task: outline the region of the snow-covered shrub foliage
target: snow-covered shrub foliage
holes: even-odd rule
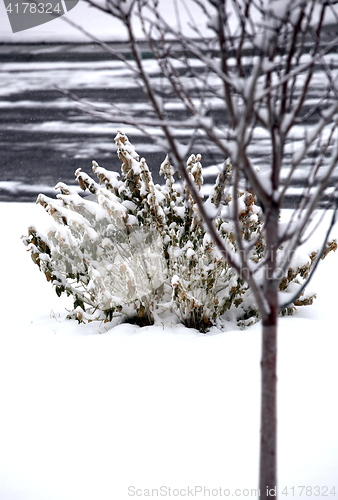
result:
[[[37,200],[53,218],[53,223],[44,233],[30,226],[28,236],[23,238],[31,253],[32,258],[55,288],[57,295],[65,293],[74,297],[74,310],[69,314],[80,322],[97,320],[109,321],[117,315],[142,325],[151,324],[166,311],[175,312],[180,322],[204,332],[223,319],[235,319],[241,327],[258,320],[258,312],[252,295],[247,285],[225,261],[206,232],[199,218],[197,207],[186,185],[175,182],[173,169],[168,156],[159,170],[165,181],[164,185],[154,185],[151,173],[144,159],[139,156],[125,134],[119,132],[115,139],[118,149],[118,156],[122,163],[121,174],[106,170],[93,161],[93,171],[98,178],[98,183],[80,169],[75,172],[79,186],[91,196],[82,197],[62,182],[55,187],[61,191],[56,200],[40,194]],[[256,203],[252,192],[244,190],[236,194],[239,208],[239,222],[246,247],[253,262],[260,262],[264,253],[264,241],[261,235],[262,219],[261,209]],[[227,181],[231,175],[231,164],[228,159],[205,203],[209,210],[216,215],[214,222],[221,236],[236,251],[234,224],[229,214],[233,213],[233,200],[230,194],[226,194]],[[294,291],[308,274],[315,255],[299,260],[281,281],[280,288],[282,292]],[[203,183],[201,157],[192,155],[187,162],[187,168],[199,191]],[[313,297],[302,294],[284,313],[291,313],[295,306],[312,303]],[[338,246],[333,242],[328,245],[326,253]]]

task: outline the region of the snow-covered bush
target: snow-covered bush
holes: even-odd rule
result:
[[[166,182],[162,185],[154,185],[151,173],[144,159],[139,156],[125,134],[119,132],[115,139],[118,149],[118,156],[122,163],[121,174],[109,171],[93,162],[93,171],[98,178],[98,183],[80,169],[75,172],[79,186],[91,196],[83,197],[62,182],[55,187],[62,192],[54,199],[39,194],[38,201],[52,217],[53,222],[44,233],[32,226],[23,239],[31,253],[32,259],[53,285],[59,297],[63,292],[74,297],[74,310],[69,314],[80,322],[97,320],[110,321],[116,316],[144,325],[153,323],[155,318],[161,319],[165,311],[175,312],[179,321],[202,332],[225,319],[235,319],[241,327],[258,320],[258,312],[252,295],[247,285],[225,261],[201,223],[196,205],[186,185],[175,182],[173,169],[168,156],[161,165],[160,172]],[[234,202],[227,188],[232,173],[231,164],[228,159],[205,203],[210,213],[215,214],[214,222],[220,234],[232,249],[236,250],[234,223],[231,216]],[[239,222],[250,259],[256,263],[262,260],[264,252],[264,241],[261,235],[262,215],[252,192],[243,190],[236,194],[239,207]],[[297,260],[297,267],[289,269],[287,275],[281,279],[280,290],[287,293],[300,286],[310,270],[315,254]],[[201,157],[192,155],[186,163],[189,174],[200,191],[203,184]],[[296,306],[310,304],[315,296],[302,294],[293,305],[283,312],[290,314]],[[324,255],[337,246],[335,242],[330,242]]]

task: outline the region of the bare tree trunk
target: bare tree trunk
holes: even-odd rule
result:
[[[276,368],[277,354],[277,314],[278,310],[274,309],[268,317],[263,321],[262,336],[261,386],[262,387],[261,398],[261,431],[260,454],[260,499],[266,499],[277,494],[270,489],[275,489],[277,484],[277,384]]]
[[[276,280],[277,255],[276,246],[278,239],[278,231],[279,209],[277,205],[272,202],[266,223],[266,256],[267,260],[266,265],[263,289],[265,298],[269,306],[269,313],[263,316],[262,321],[261,388],[261,423],[260,462],[260,498],[266,499],[277,496],[277,374],[277,329],[279,308],[278,299],[278,280]]]

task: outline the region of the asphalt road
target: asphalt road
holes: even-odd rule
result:
[[[74,171],[80,167],[90,173],[93,159],[106,168],[120,170],[113,139],[116,134],[116,127],[80,112],[75,107],[74,102],[55,89],[55,85],[74,92],[82,99],[97,102],[122,103],[126,106],[135,108],[135,118],[147,112],[145,100],[142,90],[135,86],[133,79],[123,71],[119,62],[91,44],[79,45],[67,44],[27,45],[0,45],[0,136],[1,144],[0,181],[0,201],[33,201],[39,192],[51,193],[58,181],[74,184]],[[167,152],[159,149],[147,137],[133,133],[129,136],[141,156],[145,157],[152,171],[155,182],[161,182],[157,171]],[[207,166],[223,159],[209,152],[205,157]],[[126,50],[125,46],[115,45],[116,49],[122,52]],[[143,57],[148,58],[149,54],[143,49]]]
[[[136,86],[133,79],[118,61],[105,53],[94,44],[76,45],[72,44],[26,45],[0,45],[0,201],[34,201],[38,193],[52,194],[58,181],[74,184],[74,171],[80,167],[90,174],[93,159],[106,168],[119,171],[120,165],[113,140],[116,133],[116,125],[103,122],[97,118],[79,111],[73,101],[65,97],[55,86],[72,91],[83,99],[100,103],[118,103],[134,113],[135,119],[148,113],[147,105],[142,90]],[[123,127],[141,157],[145,157],[156,182],[161,182],[158,171],[167,152],[154,145],[150,139],[136,131]],[[202,153],[204,167],[217,164],[224,160],[202,137],[196,140],[194,153]],[[259,166],[263,164],[267,154],[263,140],[253,145],[252,155]],[[160,77],[148,52],[141,46],[153,83],[160,85]],[[179,120],[180,115],[179,106],[172,100],[169,115]],[[292,183],[295,188],[303,186],[307,175],[301,175]],[[189,139],[189,131],[176,130],[182,139]],[[115,45],[116,49],[129,56],[125,45]],[[288,201],[288,207],[297,202],[297,195],[292,195]],[[215,175],[205,175],[205,182],[209,184],[214,180]],[[312,97],[316,98],[316,88]]]

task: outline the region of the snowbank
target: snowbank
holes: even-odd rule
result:
[[[30,223],[41,224],[45,215],[41,207],[31,204],[0,203],[2,281],[0,351],[0,498],[8,500],[98,500],[126,499],[162,486],[159,496],[187,497],[189,490],[200,498],[234,496],[254,498],[258,482],[260,325],[256,325],[243,332],[231,326],[222,333],[215,329],[206,336],[180,326],[158,326],[141,328],[127,324],[111,329],[99,324],[78,325],[65,319],[67,302],[58,297],[32,262],[20,238]],[[279,494],[287,486],[295,486],[293,499],[304,497],[297,486],[313,486],[306,498],[318,498],[317,486],[338,492],[338,408],[335,395],[338,373],[337,355],[338,347],[336,303],[337,263],[338,255],[332,254],[322,264],[312,286],[319,292],[314,306],[300,309],[295,316],[281,319],[279,337]]]

